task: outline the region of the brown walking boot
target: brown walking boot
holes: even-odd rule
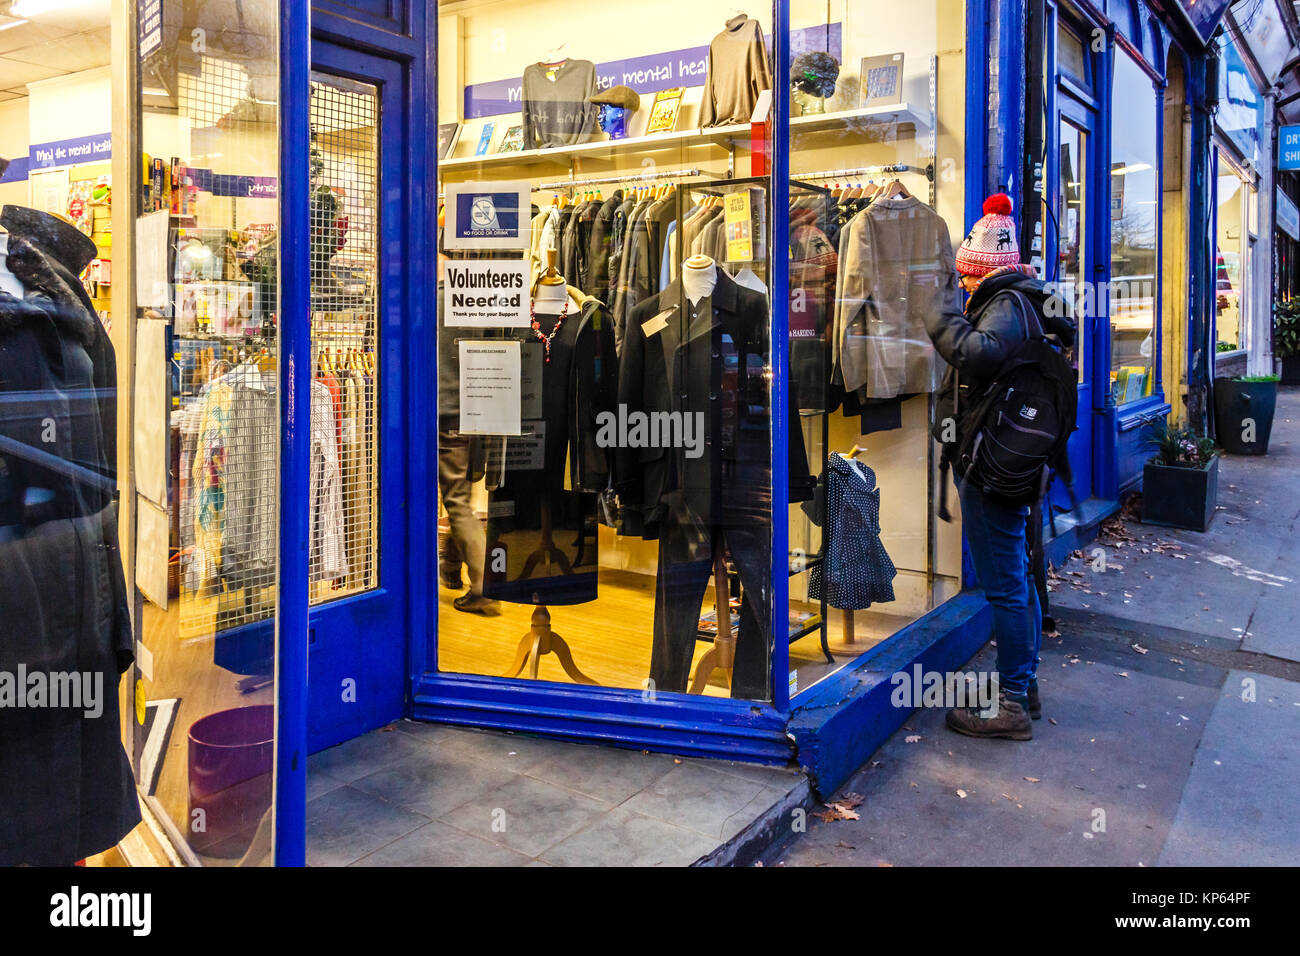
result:
[[[954,731],[973,737],[1024,740],[1032,740],[1032,722],[1024,705],[1003,695],[999,695],[997,706],[991,716],[984,716],[985,712],[977,708],[954,708],[948,711],[946,717],[947,726]]]

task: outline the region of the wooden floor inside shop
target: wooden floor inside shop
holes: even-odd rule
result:
[[[643,689],[649,673],[654,613],[654,576],[600,569],[598,600],[579,605],[549,607],[552,631],[565,639],[580,672],[603,687]],[[462,591],[439,587],[439,669],[445,672],[508,677],[516,660],[521,639],[529,633],[533,606],[501,602],[488,614],[456,611],[452,602]],[[910,617],[871,610],[855,612],[854,643],[846,642],[843,612],[831,609],[828,645],[836,662],[829,663],[822,652],[818,631],[814,631],[789,646],[790,666],[798,671],[797,688],[806,689],[911,622]],[[543,655],[538,668],[538,680],[574,684],[555,654]],[[704,693],[711,696],[730,696],[724,673],[714,670]],[[712,646],[711,641],[697,641],[691,671],[693,678],[701,658]],[[714,609],[711,590],[702,603],[702,612]],[[817,605],[794,604],[791,609],[816,612]],[[529,677],[527,666],[521,676]]]
[[[189,797],[188,731],[197,720],[218,711],[247,706],[276,703],[273,683],[249,693],[241,693],[236,684],[242,677],[216,665],[213,660],[216,601],[199,600],[188,594],[171,600],[166,612],[146,601],[143,618],[145,643],[152,655],[153,679],[145,682],[147,701],[174,699],[179,701],[170,734],[161,757],[161,768],[153,795],[168,820],[184,833],[191,825]],[[266,807],[250,806],[243,808],[244,831],[209,852],[201,850],[196,853],[205,865],[235,865],[247,850]],[[205,846],[204,840],[190,839],[191,846]],[[270,864],[269,854],[258,864]],[[199,622],[201,617],[208,618],[206,625]]]
[[[599,599],[579,605],[549,607],[552,631],[566,640],[578,670],[601,686],[642,689],[649,675],[654,608],[654,576],[603,569],[599,573]],[[521,639],[529,633],[533,606],[498,602],[492,612],[485,614],[456,611],[451,602],[462,592],[439,587],[439,667],[440,671],[505,677],[515,661]],[[538,680],[574,684],[554,654],[543,655],[538,668]],[[708,696],[730,696],[723,673],[716,670],[705,691]],[[697,643],[691,673],[712,644],[702,640]],[[701,607],[713,608],[711,591]]]

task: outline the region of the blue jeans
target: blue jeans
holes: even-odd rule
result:
[[[1001,691],[1012,697],[1023,698],[1035,677],[1041,644],[1041,612],[1027,552],[1027,535],[1028,506],[1005,504],[987,495],[974,484],[958,481],[958,492],[961,503],[964,532],[968,541],[978,583],[984,590],[993,612],[993,633],[997,643],[997,663]]]

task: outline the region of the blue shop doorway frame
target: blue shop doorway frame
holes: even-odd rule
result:
[[[381,492],[401,489],[406,517],[406,714],[419,719],[552,735],[626,747],[785,764],[796,754],[822,787],[834,786],[906,719],[909,712],[889,705],[887,674],[918,661],[928,668],[949,669],[964,663],[989,637],[989,613],[981,595],[966,590],[803,693],[792,708],[786,677],[789,665],[787,642],[773,642],[771,702],[650,694],[637,691],[446,673],[437,671],[436,305],[427,291],[436,285],[437,159],[432,147],[437,97],[437,18],[420,2],[397,0],[380,9],[368,0],[323,0],[309,13],[307,0],[283,0],[281,27],[281,164],[282,230],[291,237],[309,235],[309,109],[312,36],[398,63],[403,81],[398,102],[406,139],[400,149],[402,205],[411,211],[403,231],[405,248],[384,248],[383,255],[400,256],[409,294],[403,305],[399,350],[404,355],[401,409],[406,419],[406,475],[383,472]],[[306,755],[319,744],[309,732],[308,662],[311,621],[307,604],[307,510],[285,508],[280,547],[282,580],[277,667],[276,863],[301,866],[305,859]],[[282,444],[281,501],[307,501],[311,353],[309,324],[284,322],[281,347],[286,416]],[[986,173],[989,76],[987,0],[967,3],[966,117],[965,176],[967,230],[978,217]],[[772,125],[773,236],[788,234],[789,114],[779,98]],[[311,305],[307,242],[282,243],[282,314],[306,316]],[[775,0],[773,11],[774,89],[790,88],[790,1]],[[773,449],[784,449],[790,424],[786,411],[786,349],[773,349]],[[783,565],[772,575],[774,634],[784,633],[789,587]],[[789,262],[776,255],[771,272],[772,302],[787,301]],[[789,499],[787,455],[772,455],[773,500]],[[787,341],[787,309],[772,309],[772,340]],[[773,555],[789,551],[786,521],[773,521]]]

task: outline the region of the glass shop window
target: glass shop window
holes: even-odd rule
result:
[[[951,498],[952,523],[938,518],[943,487],[937,479],[939,447],[931,436],[936,396],[947,369],[927,335],[923,315],[933,308],[961,309],[954,254],[963,237],[965,8],[961,0],[930,0],[910,7],[905,18],[892,14],[880,3],[799,1],[791,8],[796,58],[792,75],[789,350],[793,382],[787,419],[801,431],[812,498],[789,506],[789,684],[792,695],[815,683],[961,591],[960,512]]]
[[[131,472],[131,448],[118,441],[119,413],[125,421],[131,398],[130,316],[115,310],[112,262],[125,252],[112,227],[130,186],[112,181],[113,138],[108,118],[112,95],[109,5],[26,2],[5,4],[0,15],[0,352],[0,866],[66,866],[111,848],[140,822],[131,763],[120,732],[132,711],[120,692],[133,648],[129,579],[132,523],[126,494]]]
[[[1082,85],[1087,86],[1089,82],[1088,64],[1089,58],[1085,50],[1084,42],[1073,31],[1058,23],[1056,49],[1058,70]]]
[[[142,795],[189,863],[270,865],[271,854],[278,566],[280,397],[278,393],[279,145],[278,4],[271,0],[247,0],[241,6],[164,4],[155,26],[141,33],[139,83],[135,92],[139,180],[130,196],[134,216],[135,350],[136,583],[141,597],[138,708],[133,737]]]
[[[702,0],[667,0],[652,7],[619,1],[602,8],[621,29],[592,31],[589,9],[561,0],[441,3],[438,104],[441,210],[439,217],[438,450],[440,504],[438,666],[443,671],[639,690],[765,700],[772,694],[772,629],[772,454],[807,460],[798,428],[788,449],[772,450],[771,348],[770,265],[787,240],[771,236],[772,192],[763,151],[754,146],[750,120],[772,115],[771,8]]]
[[[1110,201],[1111,271],[1109,295],[1111,334],[1111,360],[1110,387],[1115,404],[1123,405],[1154,393],[1156,337],[1155,304],[1159,278],[1159,156],[1157,150],[1157,102],[1151,80],[1126,53],[1116,56],[1113,91]]]
[[[1248,235],[1245,223],[1247,208],[1246,196],[1251,190],[1234,167],[1220,156],[1218,161],[1215,263],[1216,349],[1243,348],[1245,327],[1242,317],[1249,271],[1245,268]]]

